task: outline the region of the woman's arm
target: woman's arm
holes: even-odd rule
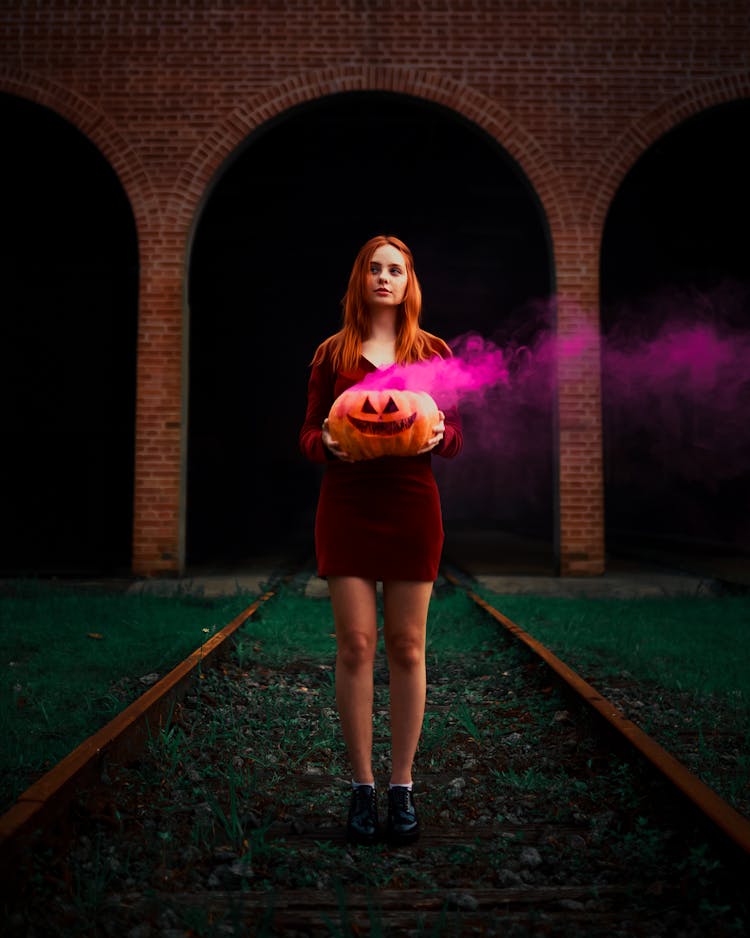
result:
[[[452,458],[458,455],[462,448],[463,442],[462,427],[457,407],[453,407],[444,410],[444,434],[442,440],[433,448],[432,453],[448,458]]]
[[[327,417],[333,402],[334,374],[325,360],[319,364],[313,365],[308,385],[308,396],[306,417],[299,436],[299,443],[301,451],[308,460],[318,463],[324,463],[335,458],[325,446],[322,437],[323,422]]]
[[[432,453],[448,458],[452,458],[458,455],[462,449],[463,441],[462,428],[458,410],[455,406],[445,409],[444,414],[444,435],[440,442],[432,449]],[[433,354],[445,359],[453,356],[452,351],[446,342],[438,337],[428,334]]]

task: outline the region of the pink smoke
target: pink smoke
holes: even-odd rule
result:
[[[654,487],[671,478],[699,484],[707,491],[717,491],[723,480],[739,480],[750,475],[750,333],[706,320],[689,323],[690,309],[682,308],[679,316],[665,307],[661,329],[652,322],[645,337],[601,336],[585,325],[560,336],[542,325],[534,342],[499,344],[475,334],[461,335],[450,343],[455,357],[376,370],[363,380],[363,387],[392,387],[428,391],[442,409],[457,405],[464,425],[463,467],[471,466],[470,473],[435,462],[445,503],[452,516],[483,516],[491,512],[547,511],[554,483],[556,407],[556,389],[561,381],[575,385],[575,380],[601,368],[606,461],[618,477]]]
[[[496,342],[471,333],[450,341],[454,358],[380,369],[365,378],[364,387],[400,387],[429,392],[443,410],[456,404],[464,427],[464,451],[456,462],[433,459],[446,517],[475,524],[479,518],[493,525],[551,536],[555,494],[558,388],[582,388],[601,372],[604,459],[609,517],[626,530],[630,524],[701,535],[713,535],[750,547],[750,339],[747,289],[723,288],[709,295],[660,294],[611,316],[619,325],[603,336],[585,324],[557,334],[550,326],[550,309],[539,306],[517,327],[525,341],[512,337]],[[581,325],[590,318],[581,313],[576,318]]]
[[[693,325],[666,325],[649,339],[602,339],[590,328],[584,326],[563,337],[543,332],[532,346],[498,345],[471,332],[450,342],[455,357],[381,368],[367,375],[360,385],[365,388],[393,388],[427,391],[443,406],[470,406],[483,403],[489,392],[500,392],[507,401],[522,398],[526,404],[549,403],[549,394],[562,370],[568,378],[580,367],[599,363],[592,355],[599,354],[608,404],[636,413],[645,403],[677,401],[712,413],[720,420],[739,418],[750,423],[750,416],[742,405],[750,392],[750,336],[742,331],[721,329],[715,324],[700,323]],[[643,421],[653,422],[654,413],[642,413]]]
[[[664,467],[669,477],[698,482],[713,490],[722,481],[750,474],[750,335],[743,331],[705,322],[689,325],[666,325],[652,338],[620,344],[612,340],[605,344],[602,357],[605,416],[610,428],[623,441],[641,439],[644,458],[652,460]]]
[[[454,350],[454,357],[445,359],[437,358],[408,365],[395,365],[369,373],[361,383],[362,388],[427,391],[442,408],[453,406],[481,393],[490,386],[507,386],[509,382],[509,355],[507,351],[475,334],[468,334],[451,343]]]
[[[720,331],[716,325],[700,323],[695,325],[665,325],[655,337],[618,346],[614,341],[606,342],[603,355],[605,376],[614,382],[618,399],[626,400],[643,395],[645,389],[660,394],[682,394],[699,401],[707,395],[715,396],[716,409],[726,412],[736,410],[734,394],[738,392],[742,383],[750,380],[750,337],[738,331]]]

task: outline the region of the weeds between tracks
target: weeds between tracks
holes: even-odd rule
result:
[[[464,927],[506,934],[612,935],[731,934],[748,923],[747,912],[726,868],[637,767],[603,749],[580,715],[570,712],[542,668],[500,637],[496,628],[461,592],[441,591],[433,601],[428,652],[428,709],[414,773],[425,836],[409,850],[347,848],[342,835],[349,779],[334,706],[334,644],[327,601],[307,599],[287,589],[242,628],[233,658],[219,670],[206,672],[136,765],[110,765],[100,791],[81,795],[76,806],[77,835],[65,852],[38,857],[28,889],[11,919],[20,934],[30,921],[44,934],[172,934],[353,933],[366,926],[372,933],[461,934]],[[382,655],[377,663],[375,697],[375,772],[381,788],[388,775],[387,669]]]

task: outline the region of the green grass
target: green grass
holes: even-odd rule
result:
[[[185,595],[169,597],[66,588],[34,581],[5,584],[0,601],[0,808],[5,807],[36,777],[109,719],[144,688],[137,678],[152,672],[165,673],[248,605],[251,597],[239,595],[213,600]],[[698,702],[719,694],[743,717],[750,713],[750,597],[590,600],[486,594],[489,601],[581,672],[620,675],[625,669],[636,679],[695,695]],[[296,659],[311,659],[333,663],[336,648],[330,604],[326,599],[312,600],[287,589],[264,607],[240,630],[236,644],[240,661],[260,658],[272,665]],[[498,638],[498,626],[459,591],[438,590],[431,604],[427,643],[428,665],[434,675],[458,654],[474,656],[478,674],[505,646]]]
[[[331,660],[335,655],[336,645],[330,603],[326,600],[311,600],[298,593],[287,590],[262,607],[242,628],[237,643],[237,652],[240,662],[256,659],[260,656],[272,666],[296,659],[308,659]]]
[[[162,676],[247,606],[251,597],[238,595],[218,600],[181,595],[173,598],[61,587],[39,581],[4,583],[0,603],[0,808],[4,809],[31,781],[104,724],[147,687],[136,680],[152,672]],[[117,694],[116,684],[126,678],[130,685]]]
[[[746,708],[750,708],[750,598],[742,596],[712,597],[676,597],[629,599],[571,599],[512,595],[502,596],[485,592],[485,598],[523,629],[545,644],[568,663],[575,661],[579,667],[594,667],[598,673],[620,675],[624,669],[640,680],[655,682],[665,688],[706,696],[712,694],[728,698]]]
[[[120,678],[136,679],[150,672],[164,673],[226,623],[248,603],[248,596],[213,601],[185,596],[173,598],[64,589],[34,582],[16,584],[0,598],[0,657],[4,678],[0,687],[2,744],[0,754],[4,774],[58,759],[123,707],[123,700],[111,691]],[[325,600],[314,601],[289,591],[260,609],[238,634],[237,651],[240,662],[262,656],[270,665],[301,658],[332,661],[336,654],[330,603]],[[457,652],[488,651],[497,646],[497,627],[461,593],[432,602],[428,640],[428,657],[434,663]]]
[[[606,695],[608,685],[624,687],[632,697],[642,698],[640,708],[628,715],[738,810],[747,815],[750,778],[750,762],[746,755],[750,731],[750,598],[742,596],[621,599],[576,599],[488,594],[484,597],[523,629],[544,644]]]
[[[329,661],[335,657],[336,647],[333,621],[330,603],[326,598],[313,600],[286,590],[283,595],[266,605],[243,626],[238,643],[239,661],[257,658],[261,653],[264,660],[274,665],[298,658],[312,658]],[[491,619],[480,612],[474,603],[462,592],[457,591],[432,600],[427,635],[427,656],[434,659],[439,656],[497,649],[497,627]],[[383,652],[382,632],[378,652]],[[379,625],[382,626],[382,612],[379,613]]]
[[[498,649],[498,626],[490,617],[483,613],[469,597],[460,590],[436,595],[432,600],[427,629],[427,655],[438,656],[467,653],[495,653]]]

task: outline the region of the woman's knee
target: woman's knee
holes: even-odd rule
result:
[[[348,631],[338,634],[337,643],[337,661],[349,670],[356,670],[363,667],[371,667],[374,662],[376,643],[376,637],[367,632],[355,631]]]
[[[414,670],[424,667],[425,655],[425,644],[421,634],[400,634],[390,637],[386,642],[386,649],[389,665],[404,670]]]

